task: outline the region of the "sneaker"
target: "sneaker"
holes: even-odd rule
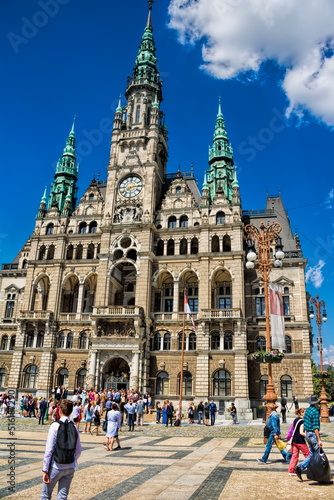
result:
[[[257,461],[258,463],[264,465],[262,464],[266,464],[266,462],[261,459],[257,459]]]
[[[121,449],[121,446],[118,446],[114,449],[117,450]]]
[[[302,476],[302,472],[301,467],[302,466],[298,465],[294,468],[296,474],[300,481],[303,481]]]

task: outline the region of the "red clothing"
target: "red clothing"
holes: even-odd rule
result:
[[[302,452],[305,458],[310,454],[309,447],[305,444],[292,443],[292,456],[289,464],[288,471],[290,473],[294,473],[294,467],[297,465],[299,457],[299,452]]]

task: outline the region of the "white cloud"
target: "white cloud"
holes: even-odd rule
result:
[[[334,126],[334,0],[249,0],[245,2],[241,0],[171,0],[169,8],[170,20],[170,27],[177,30],[180,42],[194,44],[198,42],[202,43],[203,69],[216,78],[229,79],[248,72],[257,73],[262,63],[268,60],[275,60],[285,71],[285,76],[281,83],[289,101],[287,115],[294,113],[302,117],[306,110],[328,125]]]
[[[328,193],[327,198],[325,201],[325,208],[330,209],[333,207],[334,195],[334,188]]]
[[[321,287],[322,283],[323,283],[324,279],[322,272],[322,268],[324,267],[325,263],[324,261],[320,260],[319,260],[317,264],[313,267],[309,267],[306,272],[306,283],[311,282],[315,288],[317,288]]]
[[[334,345],[330,345],[328,348],[324,347],[323,350],[323,363],[326,364],[330,364],[334,366]]]

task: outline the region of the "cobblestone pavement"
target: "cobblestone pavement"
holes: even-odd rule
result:
[[[120,435],[122,450],[110,452],[104,450],[104,436],[81,435],[83,451],[70,491],[69,500],[147,500],[173,498],[180,500],[221,500],[236,497],[240,500],[268,500],[279,494],[280,500],[290,499],[298,495],[305,500],[334,500],[334,484],[324,485],[306,480],[301,482],[295,477],[288,476],[287,465],[282,463],[281,456],[276,448],[272,450],[269,464],[259,465],[256,460],[263,454],[263,424],[258,420],[231,425],[231,421],[222,421],[211,427],[184,424],[180,427],[167,427],[150,423],[129,433],[125,425]],[[42,426],[34,419],[15,418],[15,433],[11,437],[8,431],[8,419],[3,417],[0,421],[1,452],[0,457],[0,498],[13,500],[20,499],[39,500],[41,490],[41,470],[48,425]],[[334,472],[334,422],[321,425],[324,448]],[[10,491],[8,458],[15,458],[15,491]],[[289,423],[282,426],[282,436],[289,427]]]

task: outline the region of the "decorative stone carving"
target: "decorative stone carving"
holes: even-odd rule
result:
[[[97,327],[97,337],[107,336],[128,337],[134,337],[136,332],[135,331],[133,321],[129,320],[124,322],[114,322],[100,321]]]
[[[225,359],[220,359],[218,363],[219,365],[219,367],[224,368],[225,364]]]
[[[142,221],[143,211],[141,202],[137,201],[122,200],[118,202],[115,208],[114,217],[114,223],[127,223],[138,222]]]

